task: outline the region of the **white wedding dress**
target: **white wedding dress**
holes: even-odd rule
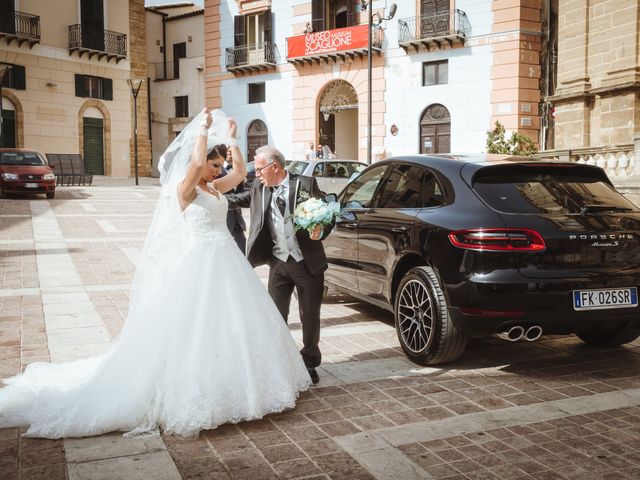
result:
[[[276,307],[259,279],[236,245],[226,227],[227,199],[222,195],[216,197],[198,189],[196,198],[184,211],[183,216],[188,234],[188,243],[169,278],[153,295],[153,301],[146,304],[142,318],[128,318],[120,335],[107,353],[101,356],[62,364],[36,363],[28,366],[25,372],[6,381],[9,385],[0,391],[0,427],[29,426],[26,436],[51,438],[89,436],[112,431],[122,431],[137,434],[160,429],[168,433],[186,436],[227,423],[260,418],[267,414],[293,407],[300,391],[306,390],[310,384],[310,378],[293,339]]]

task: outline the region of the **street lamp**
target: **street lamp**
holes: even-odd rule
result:
[[[10,69],[11,69],[11,65],[0,64],[0,147],[4,147],[3,128],[3,105],[2,88],[4,81],[5,76]]]
[[[137,115],[137,97],[140,89],[144,81],[143,79],[128,79],[127,82],[130,87],[133,98],[134,108],[134,155],[135,161],[134,165],[135,175],[135,182],[136,186],[139,185],[138,174],[138,138]]]
[[[381,25],[382,21],[387,20],[391,20],[395,15],[398,6],[394,3],[390,6],[388,17],[383,17],[377,11],[374,15],[372,12],[372,6],[373,0],[361,0],[361,5],[360,7],[363,12],[369,9],[368,22],[368,82],[367,80],[368,90],[367,119],[367,163],[372,164],[372,28],[375,24],[376,27]],[[374,24],[374,16],[376,20]]]

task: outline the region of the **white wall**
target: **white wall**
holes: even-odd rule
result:
[[[412,154],[419,153],[420,118],[427,107],[434,103],[442,104],[448,109],[451,116],[451,152],[484,152],[486,132],[490,127],[491,111],[490,101],[492,53],[490,45],[439,50],[428,52],[411,50],[407,52],[397,46],[397,23],[395,19],[386,23],[387,51],[386,85],[385,100],[386,104],[385,123],[386,129],[385,136],[386,156]],[[490,34],[492,18],[490,0],[458,0],[455,6],[466,13],[471,27],[471,36]],[[448,84],[422,87],[422,62],[448,60]],[[411,0],[399,0],[396,17],[401,19],[415,16],[415,2]],[[388,132],[392,124],[396,124],[399,130],[395,137]]]
[[[238,125],[239,141],[242,152],[246,157],[246,135],[249,124],[256,119],[260,119],[268,126],[268,142],[282,151],[286,158],[293,158],[294,144],[297,140],[293,138],[293,123],[292,116],[294,107],[292,91],[293,83],[291,72],[278,72],[270,71],[260,75],[239,75],[232,79],[223,81],[221,86],[222,108],[228,116],[234,117]],[[286,38],[292,36],[292,5],[308,3],[304,0],[299,0],[291,2],[272,1],[272,11],[274,15],[274,39],[279,51],[279,64],[286,66]],[[224,67],[226,60],[225,49],[234,45],[234,27],[233,16],[239,15],[236,0],[222,0],[221,5],[221,55],[220,62]],[[265,102],[258,104],[248,104],[248,83],[265,82]]]

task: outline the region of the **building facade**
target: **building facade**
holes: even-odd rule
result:
[[[554,112],[553,124],[554,144],[550,145],[551,153],[561,158],[597,165],[605,169],[616,184],[640,187],[640,95],[640,9],[636,0],[604,0],[597,2],[578,2],[566,0],[554,0],[553,6],[557,11],[558,26],[557,43],[557,88],[544,98]]]
[[[301,158],[310,143],[328,145],[339,158],[367,160],[368,102],[368,36],[369,12],[373,12],[371,72],[371,160],[402,154],[448,152],[477,152],[485,150],[486,132],[499,120],[506,128],[529,136],[538,144],[540,132],[540,95],[543,1],[528,0],[398,0],[395,16],[389,20],[393,1],[376,0],[364,10],[361,0],[294,0],[286,3],[267,0],[205,0],[205,84],[208,106],[220,107],[238,120],[242,145],[250,161],[256,147],[267,142],[279,146],[288,158]]]
[[[150,82],[151,127],[153,151],[153,174],[157,173],[157,166],[159,158],[170,143],[184,127],[205,105],[204,86],[204,9],[191,3],[180,3],[146,8],[148,75]]]
[[[48,2],[37,0],[8,0],[0,2],[0,64],[11,67],[2,79],[2,145],[30,148],[46,153],[79,153],[83,155],[87,171],[97,175],[129,176],[133,173],[132,96],[127,80],[136,77],[146,78],[146,52],[144,38],[144,0],[63,0]],[[140,175],[148,174],[151,166],[147,116],[146,81],[139,94],[138,111],[138,146]]]

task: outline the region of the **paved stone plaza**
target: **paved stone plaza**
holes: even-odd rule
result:
[[[127,439],[118,434],[56,441],[21,438],[19,429],[0,429],[0,479],[305,479],[312,480],[417,479],[640,479],[640,340],[625,348],[596,350],[586,347],[575,337],[544,337],[540,342],[511,344],[497,339],[473,340],[461,361],[438,368],[422,368],[406,360],[398,345],[390,313],[338,295],[322,306],[322,348],[324,355],[320,384],[302,395],[295,409],[260,420],[203,432],[197,440],[163,436]],[[65,361],[102,353],[122,327],[128,308],[128,292],[158,193],[157,181],[145,178],[137,188],[130,179],[97,178],[93,186],[58,188],[55,201],[35,198],[0,200],[0,377],[8,377],[34,361]],[[289,329],[299,342],[301,332],[295,304]],[[259,268],[257,272],[266,283],[267,268]]]

